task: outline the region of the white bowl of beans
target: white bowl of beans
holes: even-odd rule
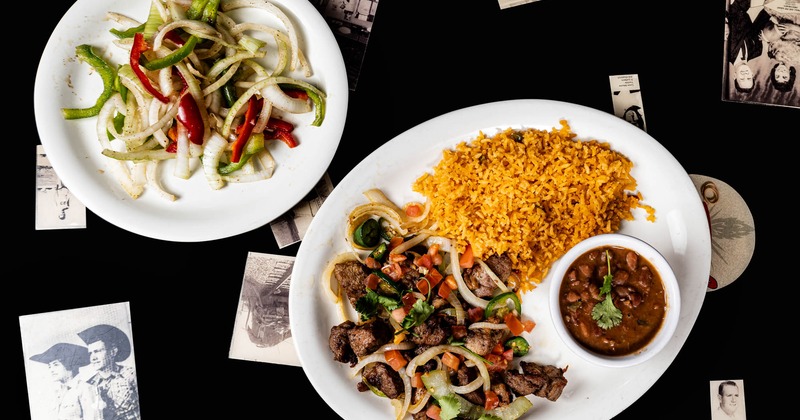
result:
[[[680,312],[680,294],[678,282],[669,263],[659,251],[645,241],[626,234],[610,233],[591,237],[580,242],[565,253],[555,264],[549,277],[551,282],[549,299],[551,316],[557,333],[570,350],[587,361],[606,367],[628,367],[648,361],[667,345],[676,330]]]

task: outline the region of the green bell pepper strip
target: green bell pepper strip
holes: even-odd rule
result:
[[[76,47],[76,54],[78,58],[91,66],[101,77],[103,81],[103,90],[96,101],[94,106],[86,108],[62,108],[62,113],[65,119],[80,119],[90,117],[97,116],[105,103],[114,94],[114,85],[116,73],[112,67],[104,60],[95,54],[91,46],[87,44],[83,44]]]
[[[161,58],[149,61],[143,65],[147,70],[159,70],[175,64],[183,60],[191,53],[198,42],[199,38],[193,35],[186,40],[182,46],[171,53]]]
[[[187,18],[197,20],[202,16],[203,10],[206,6],[209,0],[193,0],[189,8],[186,13]]]
[[[314,126],[320,126],[324,119],[326,110],[325,107],[325,101],[319,94],[308,87],[296,84],[282,83],[278,86],[282,88],[287,88],[305,91],[308,96],[312,101],[315,109],[315,118],[310,125]]]
[[[189,8],[186,13],[186,15],[189,19],[196,20],[200,20],[213,26],[216,21],[218,8],[221,0],[193,0]]]
[[[128,88],[124,85],[123,85],[120,80],[118,72],[114,81],[114,90],[120,93],[120,94],[124,103],[127,101]],[[118,133],[122,132],[123,127],[125,119],[125,115],[121,113],[116,113],[113,118],[113,124],[115,128]],[[107,135],[109,140],[113,140],[115,137],[107,129]]]
[[[242,156],[238,162],[230,162],[229,164],[218,167],[218,172],[223,175],[226,175],[241,169],[248,160],[254,155],[265,149],[264,133],[256,133],[251,135],[245,146]]]
[[[143,32],[145,28],[145,24],[143,22],[141,25],[127,29],[128,30],[121,31],[115,28],[110,29],[110,33],[120,39],[128,38],[132,38],[137,32]]]

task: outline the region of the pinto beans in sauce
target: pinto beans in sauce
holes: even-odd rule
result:
[[[651,263],[632,250],[615,246],[605,246],[588,251],[577,258],[567,271],[561,285],[559,301],[561,313],[568,330],[583,346],[600,354],[616,356],[636,353],[648,344],[657,333],[663,323],[665,314],[666,300],[663,283],[658,273]],[[592,317],[592,308],[601,301],[600,289],[608,272],[606,250],[610,256],[612,280],[611,293],[614,304],[623,314],[620,325],[606,329],[601,328]]]

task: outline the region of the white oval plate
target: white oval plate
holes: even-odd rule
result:
[[[106,12],[117,12],[142,22],[147,18],[150,0],[114,0],[108,1],[78,0],[61,19],[48,41],[39,64],[34,87],[34,107],[37,127],[42,145],[57,174],[74,195],[91,211],[116,226],[147,237],[178,242],[199,242],[234,236],[263,226],[290,209],[310,191],[326,171],[340,142],[346,118],[349,90],[344,60],[332,32],[318,11],[307,1],[272,0],[294,21],[302,41],[302,47],[314,73],[309,79],[298,73],[288,73],[322,89],[327,95],[326,117],[321,127],[310,126],[314,113],[286,116],[296,127],[294,133],[300,144],[291,150],[279,141],[269,142],[269,149],[277,164],[272,178],[252,183],[228,184],[220,190],[211,190],[200,167],[195,167],[190,179],[185,180],[172,176],[172,162],[167,162],[161,171],[162,183],[165,189],[179,196],[175,202],[164,199],[149,187],[138,199],[131,199],[105,169],[107,158],[103,156],[95,132],[96,118],[68,121],[63,118],[60,108],[92,106],[102,90],[101,78],[75,56],[75,46],[87,43],[115,64],[127,62],[124,52],[111,44],[113,37],[108,31],[116,24],[105,19]],[[234,10],[230,15],[240,22],[246,21],[266,24],[283,29],[279,20],[265,10]]]
[[[532,395],[533,408],[524,417],[539,420],[569,418],[611,418],[633,403],[662,375],[682,347],[701,309],[709,276],[711,257],[710,231],[702,203],[688,174],[663,146],[643,131],[613,115],[579,105],[547,100],[516,100],[475,106],[451,112],[423,123],[399,135],[365,158],[335,188],[314,218],[298,250],[289,295],[290,323],[294,342],[305,373],[322,398],[343,418],[393,418],[394,410],[387,399],[358,391],[348,365],[334,361],[328,346],[329,329],[343,321],[339,312],[324,291],[320,274],[336,254],[349,251],[344,237],[347,214],[356,205],[367,201],[361,192],[379,187],[397,204],[423,198],[411,189],[412,182],[441,159],[442,150],[473,139],[482,131],[488,136],[507,128],[533,128],[548,130],[560,126],[559,120],[566,119],[578,139],[596,139],[608,142],[612,148],[625,154],[635,164],[632,170],[645,204],[655,206],[657,221],[649,222],[643,209],[634,210],[635,220],[623,222],[620,232],[644,239],[661,252],[673,266],[680,283],[682,302],[679,325],[673,338],[658,356],[638,366],[615,369],[591,365],[574,354],[558,339],[549,313],[548,292],[551,282],[548,276],[534,291],[523,295],[523,313],[538,324],[528,337],[533,349],[525,359],[568,368],[565,376],[569,382],[560,398],[555,403]]]

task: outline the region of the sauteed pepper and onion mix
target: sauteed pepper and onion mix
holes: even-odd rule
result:
[[[195,167],[192,162],[198,160],[210,188],[216,190],[231,182],[251,182],[271,178],[276,165],[268,147],[269,141],[279,141],[289,148],[296,148],[301,141],[293,133],[295,126],[285,116],[308,113],[310,126],[321,126],[325,116],[326,94],[307,80],[313,73],[301,47],[300,35],[295,24],[283,10],[266,0],[152,0],[146,21],[142,22],[115,12],[108,12],[107,17],[119,27],[110,30],[115,37],[112,47],[123,49],[128,61],[114,66],[94,45],[82,44],[76,47],[76,58],[90,66],[103,80],[103,90],[92,107],[62,109],[64,118],[70,120],[97,117],[96,131],[104,155],[111,159],[110,169],[127,193],[137,199],[147,186],[173,201],[178,197],[163,188],[157,175],[158,165],[169,160],[174,161],[172,176],[189,180]],[[245,8],[265,11],[282,24],[282,28],[251,22],[237,22],[231,16],[234,10]]]
[[[355,207],[348,216],[346,238],[352,250],[333,258],[323,273],[323,283],[332,300],[337,303],[343,321],[330,329],[329,346],[334,360],[349,365],[358,390],[389,399],[394,407],[397,419],[516,419],[532,408],[531,395],[556,401],[567,384],[563,368],[521,359],[531,350],[528,338],[536,324],[523,314],[519,293],[520,281],[507,255],[492,255],[482,259],[474,256],[469,247],[460,254],[450,239],[437,235],[436,226],[428,217],[429,203],[411,202],[398,207],[379,188],[363,192],[369,201]]]

